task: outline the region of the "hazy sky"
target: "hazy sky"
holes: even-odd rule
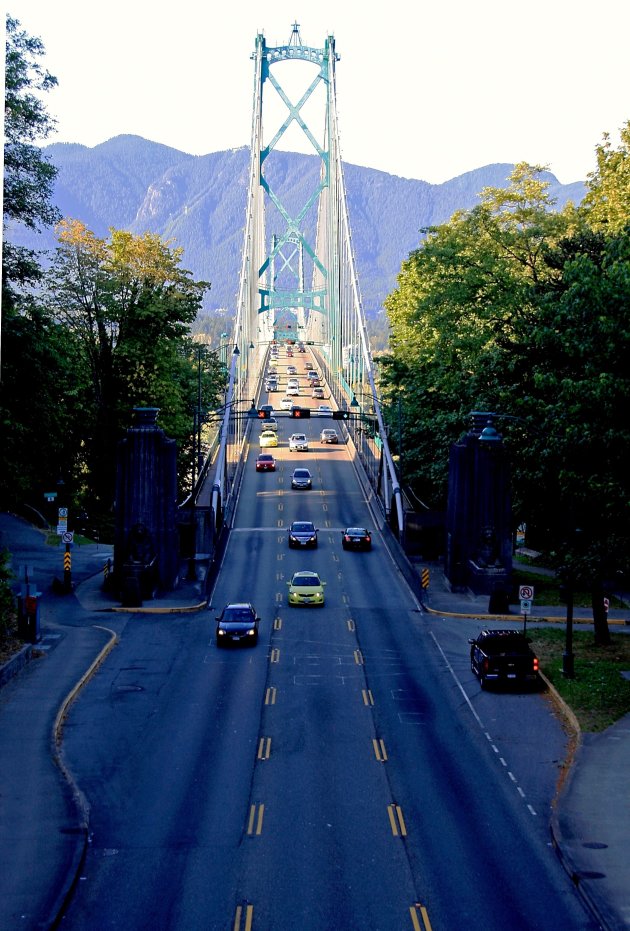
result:
[[[59,86],[46,97],[48,112],[58,120],[58,133],[47,141],[79,142],[91,147],[119,134],[135,134],[196,155],[249,144],[253,86],[253,54],[257,32],[264,33],[268,46],[287,44],[293,22],[298,21],[303,44],[322,48],[329,33],[334,35],[340,60],[337,66],[337,99],[343,160],[409,178],[440,182],[489,163],[526,161],[549,166],[562,183],[584,179],[595,164],[594,151],[607,131],[616,142],[619,128],[630,119],[630,2],[626,0],[530,0],[526,3],[491,0],[388,0],[319,0],[310,3],[279,0],[178,0],[167,5],[157,0],[112,0],[102,3],[74,0],[14,0],[8,10],[29,34],[40,37],[46,49],[45,67],[58,78]]]

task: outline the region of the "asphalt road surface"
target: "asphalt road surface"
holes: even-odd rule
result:
[[[318,432],[334,422],[313,418],[297,424],[312,442],[309,453],[289,453],[287,439],[296,422],[281,420],[276,473],[255,473],[256,444],[250,450],[233,530],[209,611],[198,615],[124,616],[119,620],[121,641],[72,707],[65,729],[65,757],[90,805],[90,845],[84,868],[61,927],[74,931],[122,928],[179,931],[295,930],[438,931],[522,931],[595,928],[550,847],[547,824],[566,738],[542,695],[482,693],[468,666],[467,640],[479,627],[474,621],[447,621],[422,614],[377,532],[371,553],[343,552],[339,533],[347,524],[374,526],[346,445],[321,446]],[[213,616],[231,600],[252,601],[262,619],[259,644],[252,649],[217,649]],[[286,583],[294,570],[315,568],[327,584],[324,608],[289,608]],[[288,549],[287,528],[294,519],[313,520],[319,531],[319,548],[303,552]],[[296,465],[306,465],[314,475],[312,491],[290,491],[290,475]]]

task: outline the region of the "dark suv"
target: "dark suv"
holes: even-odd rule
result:
[[[509,684],[534,684],[538,682],[539,661],[529,646],[530,640],[524,634],[508,629],[484,629],[475,638],[469,640],[471,668],[473,672],[479,679],[481,688],[485,689],[490,683]]]

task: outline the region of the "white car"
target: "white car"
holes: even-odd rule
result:
[[[290,410],[293,405],[293,402],[290,396],[286,396],[281,399],[280,406],[282,410]]]
[[[298,385],[294,385],[288,384],[286,390],[287,396],[295,396],[299,395],[299,389]]]
[[[306,436],[302,433],[293,433],[289,439],[289,449],[292,451],[304,451],[308,452],[309,448]]]
[[[333,411],[330,405],[320,404],[317,409],[319,414],[324,416],[328,416],[332,415]]]

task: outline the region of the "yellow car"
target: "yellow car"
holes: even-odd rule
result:
[[[278,447],[278,440],[277,433],[273,430],[269,430],[265,429],[260,435],[259,444],[261,448],[272,447]]]
[[[288,603],[295,606],[304,605],[314,605],[323,606],[324,602],[324,588],[326,583],[321,580],[316,572],[310,571],[295,571],[290,582],[287,582],[288,588]]]

